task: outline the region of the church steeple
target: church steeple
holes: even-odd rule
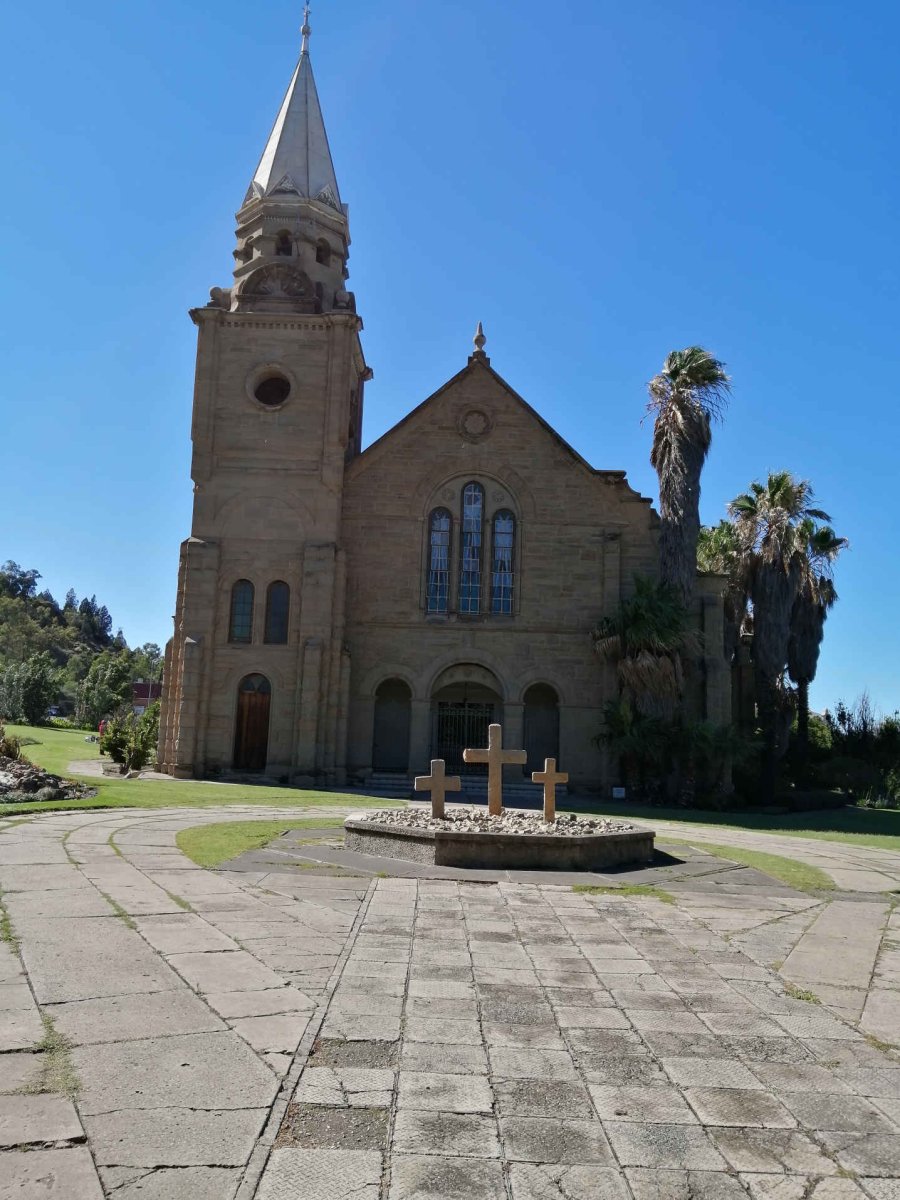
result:
[[[228,293],[214,288],[212,303],[238,311],[287,311],[304,312],[355,311],[354,297],[345,288],[349,241],[348,208],[342,204],[309,55],[309,5],[305,9],[300,57],[238,215],[234,286]]]
[[[275,193],[294,194],[317,200],[341,211],[339,191],[316,87],[309,53],[310,9],[305,7],[300,58],[283,101],[273,128],[250,185],[245,201]]]

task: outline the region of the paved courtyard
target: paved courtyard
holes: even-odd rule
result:
[[[596,878],[596,892],[576,892],[565,879],[461,872],[444,878],[382,874],[378,860],[347,859],[336,846],[291,834],[255,859],[202,871],[176,849],[178,830],[210,821],[276,818],[291,822],[297,811],[227,809],[77,812],[0,822],[0,889],[7,917],[0,958],[0,1200],[283,1200],[494,1200],[747,1200],[898,1200],[900,1196],[900,1056],[884,1044],[900,1042],[900,911],[873,879],[897,869],[887,852],[826,846],[839,891],[810,897],[703,853],[700,836],[654,871]],[[665,888],[674,901],[605,892],[603,885],[641,881]],[[795,858],[826,845],[790,840]]]

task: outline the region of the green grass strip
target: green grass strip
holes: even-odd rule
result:
[[[724,845],[711,844],[701,840],[693,841],[672,838],[661,833],[658,838],[658,845],[687,845],[702,852],[753,868],[795,889],[807,892],[832,891],[836,886],[832,878],[820,869],[793,859],[764,852]]]
[[[581,884],[577,884],[572,887],[573,892],[596,895],[605,894],[638,897],[653,898],[667,904],[675,904],[675,898],[669,893],[662,889],[648,885],[632,885],[608,886]]]
[[[261,848],[291,829],[307,827],[343,827],[343,818],[308,818],[295,820],[218,822],[188,828],[179,832],[176,837],[176,843],[179,849],[197,865],[208,868],[214,868],[249,850]]]

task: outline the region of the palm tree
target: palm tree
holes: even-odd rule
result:
[[[622,601],[615,614],[603,618],[592,634],[595,649],[602,657],[616,662],[620,696],[642,716],[670,720],[680,706],[683,687],[681,654],[698,652],[698,639],[689,616],[672,586],[636,575],[633,595]]]
[[[839,553],[848,546],[848,539],[838,536],[830,526],[817,526],[811,522],[801,531],[805,538],[805,559],[802,564],[803,573],[800,588],[792,609],[787,660],[788,671],[798,690],[797,727],[798,756],[802,764],[807,757],[809,732],[809,686],[815,677],[827,614],[838,598],[832,577],[833,565]]]
[[[769,473],[766,485],[755,481],[746,493],[735,498],[729,505],[746,566],[749,593],[753,606],[753,641],[751,654],[754,665],[758,713],[764,736],[762,784],[763,796],[770,801],[774,799],[778,751],[778,717],[783,707],[779,690],[787,659],[793,609],[803,581],[811,522],[830,520],[827,513],[813,506],[813,489],[808,481],[796,479],[789,471]]]
[[[692,611],[697,563],[697,544],[700,527],[699,505],[701,472],[710,447],[712,421],[721,416],[730,391],[730,382],[722,363],[703,347],[693,346],[667,355],[661,372],[650,381],[648,411],[655,414],[653,441],[650,460],[659,477],[661,526],[660,547],[660,571],[663,582],[673,587],[684,605]]]
[[[700,573],[726,576],[728,581],[723,595],[724,613],[724,651],[728,662],[733,663],[740,641],[740,637],[747,618],[748,592],[745,564],[737,531],[732,522],[724,519],[715,526],[704,526],[700,529],[697,551],[697,568]]]

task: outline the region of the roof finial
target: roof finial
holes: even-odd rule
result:
[[[304,21],[301,30],[302,39],[301,50],[301,55],[309,54],[309,38],[312,32],[309,24],[310,6],[307,2],[304,7]]]
[[[486,337],[483,330],[482,322],[479,320],[473,341],[475,346],[476,353],[483,353],[486,342]]]

